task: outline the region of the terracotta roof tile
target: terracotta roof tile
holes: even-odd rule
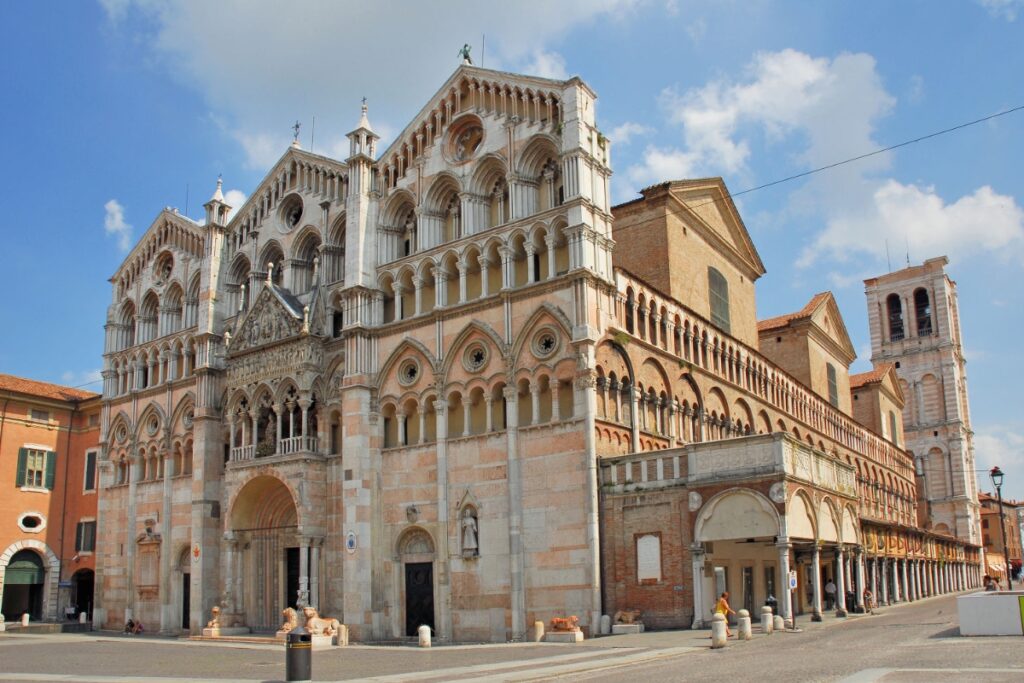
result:
[[[822,292],[813,296],[811,299],[800,311],[775,317],[758,322],[757,327],[759,332],[783,328],[795,321],[800,319],[809,317],[825,298],[829,297],[829,292]]]
[[[851,375],[849,379],[851,389],[873,383],[880,382],[893,366],[893,364],[885,363],[868,372]]]
[[[99,396],[99,394],[74,388],[19,377],[7,374],[0,373],[0,391],[10,391],[50,399],[66,401],[85,400]]]

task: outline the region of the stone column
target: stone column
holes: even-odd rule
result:
[[[710,606],[706,605],[703,593],[703,578],[705,558],[705,550],[702,543],[695,543],[690,546],[692,565],[694,616],[692,624],[692,629],[701,629],[705,627],[709,614]]]
[[[320,559],[320,552],[323,538],[313,538],[310,550],[310,604],[319,610],[323,608],[320,603],[319,588],[320,579],[319,575]]]
[[[890,601],[889,585],[888,580],[888,559],[883,557],[884,558],[880,558],[881,598],[879,602],[880,605],[888,605]]]
[[[779,584],[782,589],[780,603],[780,613],[786,619],[791,619],[793,614],[792,591],[789,586],[790,559],[791,545],[785,537],[780,537],[776,546],[778,550],[779,568],[780,579]]]
[[[479,255],[478,260],[480,269],[481,287],[481,299],[489,296],[488,273],[490,261],[486,255]]]
[[[462,436],[467,436],[471,434],[471,405],[469,396],[464,396],[462,401],[463,419],[463,431]]]
[[[547,275],[548,279],[553,279],[557,275],[556,252],[556,237],[554,234],[550,234],[545,237],[545,243],[547,248],[548,260],[548,273]],[[554,205],[552,201],[552,206]]]
[[[395,414],[397,430],[397,441],[396,446],[408,446],[406,438],[407,431],[406,418],[404,407],[400,407],[396,409]]]
[[[559,390],[561,382],[557,379],[550,379],[551,399],[551,421],[555,422],[560,420]]]
[[[862,547],[856,547],[856,554],[857,587],[856,596],[856,603],[859,609],[863,612],[864,608],[864,598],[865,576],[864,555]]]
[[[301,410],[301,417],[302,437],[309,437],[308,416],[308,411],[313,402],[307,398],[301,398],[297,401]]]
[[[401,320],[405,318],[404,303],[403,295],[405,291],[405,287],[399,282],[394,282],[392,285],[392,289],[394,293],[394,320]]]
[[[418,406],[419,430],[419,438],[418,443],[422,444],[426,442],[426,404],[422,404]]]
[[[912,560],[908,560],[909,565],[908,570],[908,579],[909,581],[908,586],[910,598],[912,600],[916,600],[920,599],[915,573],[915,569],[916,561]]]
[[[812,556],[812,587],[813,593],[812,616],[812,621],[821,621],[822,617],[821,598],[820,571],[821,571],[820,562],[820,548],[815,544]]]
[[[527,284],[535,282],[539,279],[537,275],[534,262],[535,246],[529,242],[523,244],[526,255],[527,267]]]
[[[485,408],[485,432],[489,433],[493,431],[493,397],[489,394],[485,394],[484,398]]]
[[[631,384],[629,389],[630,409],[631,439],[631,449],[633,453],[640,452],[640,447],[638,414],[637,406],[638,392]]]
[[[272,408],[276,417],[276,435],[277,443],[276,450],[280,451],[280,442],[282,439],[282,419],[283,405],[280,403],[273,403]]]
[[[530,388],[532,408],[532,417],[531,424],[536,425],[540,422],[540,403],[539,399],[540,387],[538,382],[535,380],[530,382]]]
[[[418,316],[423,312],[422,299],[422,295],[424,282],[423,278],[417,276],[413,278],[414,292],[414,315]]]
[[[839,546],[836,551],[835,565],[836,569],[836,578],[835,582],[836,586],[836,599],[837,603],[836,612],[836,616],[842,617],[847,615],[847,611],[845,607],[846,594],[845,567],[844,555],[842,546]]]
[[[900,581],[900,575],[899,570],[900,560],[897,558],[892,560],[892,585],[893,603],[903,602],[903,593]]]
[[[874,601],[876,605],[881,605],[881,599],[880,584],[878,575],[879,567],[879,559],[877,556],[871,559],[871,591],[874,597]]]
[[[300,538],[299,571],[299,584],[297,605],[301,608],[310,605],[309,599],[310,595],[309,590],[309,551],[310,539],[304,536]]]
[[[466,303],[468,296],[468,270],[469,264],[464,258],[460,258],[456,263],[459,275],[459,299],[458,303]]]
[[[526,632],[526,611],[524,587],[524,577],[525,571],[522,532],[522,511],[520,461],[518,453],[518,390],[513,386],[506,386],[503,391],[506,414],[506,438],[508,473],[509,519],[509,541],[511,628],[513,636]]]

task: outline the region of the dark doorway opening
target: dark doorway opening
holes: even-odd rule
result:
[[[94,587],[94,572],[89,569],[78,570],[72,577],[73,587],[73,602],[76,608],[75,618],[83,612],[87,614],[87,618],[91,620],[93,603]]]
[[[406,636],[416,636],[418,627],[425,624],[434,630],[434,603],[432,573],[432,563],[405,563],[406,617]]]
[[[5,571],[3,602],[0,611],[9,619],[15,619],[27,612],[33,621],[42,620],[43,592],[46,573],[40,556],[31,550],[21,550],[12,557]]]
[[[182,573],[182,617],[181,628],[186,630],[190,629],[190,573]]]
[[[288,607],[297,608],[300,572],[300,549],[295,547],[286,548],[286,597],[285,601]]]

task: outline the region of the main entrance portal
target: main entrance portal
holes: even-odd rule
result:
[[[275,631],[283,621],[282,612],[286,607],[296,607],[301,581],[301,539],[298,533],[298,516],[291,492],[281,480],[273,476],[259,476],[247,482],[236,498],[231,515],[233,541],[227,550],[233,557],[226,564],[230,569],[225,581],[231,595],[231,612],[242,615],[246,624],[254,631]]]
[[[434,630],[434,602],[433,591],[432,563],[405,563],[406,589],[406,636],[416,636],[418,627],[425,624]]]

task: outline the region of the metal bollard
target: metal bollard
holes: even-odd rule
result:
[[[418,626],[418,645],[422,648],[431,648],[431,630],[429,626],[425,625]]]
[[[286,682],[303,683],[311,682],[311,660],[312,644],[311,635],[304,627],[300,626],[288,633],[286,637]]]
[[[750,615],[748,610],[742,609],[737,612],[738,620],[738,640],[750,640],[752,637],[752,628]]]
[[[772,612],[772,608],[768,606],[764,606],[761,610],[761,624],[762,630],[765,635],[770,635],[773,631],[774,621]]]
[[[726,619],[724,615],[720,613],[716,613],[712,619],[711,637],[712,641],[711,648],[716,649],[725,647],[727,642],[727,628]]]

